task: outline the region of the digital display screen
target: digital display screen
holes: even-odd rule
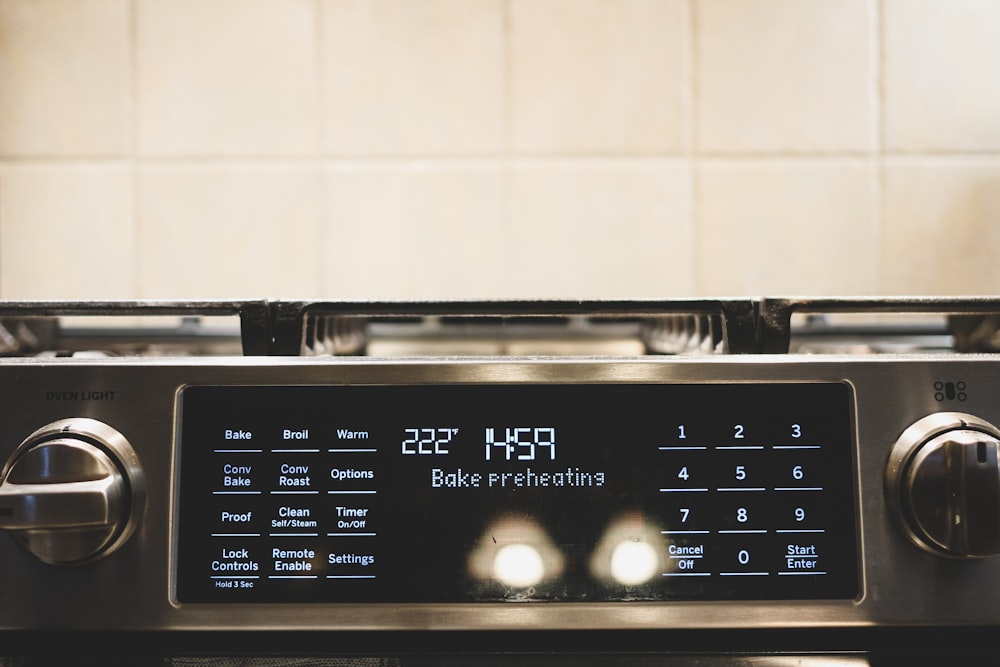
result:
[[[850,389],[845,383],[467,385],[325,386],[196,386],[183,389],[180,401],[179,479],[177,486],[176,598],[181,603],[413,602],[830,599],[856,599],[859,585]]]

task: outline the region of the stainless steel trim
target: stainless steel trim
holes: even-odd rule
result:
[[[0,429],[0,455],[39,424],[82,413],[110,425],[131,440],[148,473],[148,509],[135,538],[106,560],[84,567],[58,571],[35,562],[0,538],[0,559],[6,564],[5,605],[0,606],[0,630],[62,628],[85,630],[231,631],[320,630],[515,630],[853,628],[880,626],[1000,625],[1000,599],[983,593],[1000,588],[1000,560],[953,561],[936,558],[914,547],[895,527],[883,500],[883,469],[893,443],[911,423],[944,407],[934,397],[933,382],[960,378],[968,387],[961,410],[995,423],[1000,421],[1000,358],[980,355],[854,357],[833,355],[820,358],[756,355],[735,357],[600,359],[411,359],[407,360],[282,358],[183,360],[15,360],[0,366],[0,405],[5,406]],[[854,433],[863,595],[856,601],[673,602],[654,603],[354,605],[179,605],[174,598],[174,512],[179,489],[171,473],[181,453],[175,450],[176,396],[180,386],[201,384],[272,385],[475,383],[677,383],[810,382],[848,382],[853,389],[856,409]],[[83,400],[85,390],[115,391],[114,400]]]

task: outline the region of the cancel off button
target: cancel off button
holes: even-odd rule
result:
[[[696,544],[686,545],[670,544],[668,550],[672,572],[668,572],[664,576],[709,576],[702,566],[705,551],[705,544]]]

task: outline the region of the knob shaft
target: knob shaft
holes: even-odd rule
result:
[[[991,424],[974,416],[961,413],[938,413],[921,419],[904,432],[891,450],[885,477],[886,500],[898,524],[913,543],[930,553],[957,558],[979,558],[1000,554],[1000,430]]]
[[[20,445],[5,466],[0,479],[0,528],[7,529],[18,543],[42,561],[53,564],[77,564],[89,562],[107,555],[119,548],[135,530],[145,506],[145,481],[134,450],[122,435],[107,425],[91,419],[70,419],[51,424],[35,432]]]

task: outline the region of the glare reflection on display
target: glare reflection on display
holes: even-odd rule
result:
[[[661,574],[669,560],[666,556],[666,543],[658,527],[647,522],[643,516],[638,514],[631,514],[620,518],[609,526],[602,537],[591,559],[591,572],[596,578],[628,586],[636,586],[650,582]]]
[[[512,588],[529,588],[559,576],[563,569],[563,557],[544,530],[533,520],[527,517],[507,517],[497,521],[486,530],[477,547],[470,556],[469,563],[470,574],[481,580],[495,580]]]
[[[616,581],[625,585],[638,585],[646,582],[656,576],[660,568],[658,556],[654,547],[645,541],[626,541],[618,544],[614,549],[611,557],[610,570],[612,578]]]
[[[512,544],[500,548],[495,554],[493,564],[493,577],[506,585],[523,588],[537,585],[543,581],[545,574],[545,566],[541,556],[536,548],[527,544]]]
[[[528,517],[508,516],[493,523],[484,533],[469,558],[470,575],[482,581],[493,581],[532,595],[534,587],[557,578],[563,574],[565,557],[538,522]],[[605,583],[633,587],[656,581],[672,565],[667,550],[668,544],[657,526],[638,513],[631,513],[620,517],[609,525],[591,553],[589,563],[590,576]]]

